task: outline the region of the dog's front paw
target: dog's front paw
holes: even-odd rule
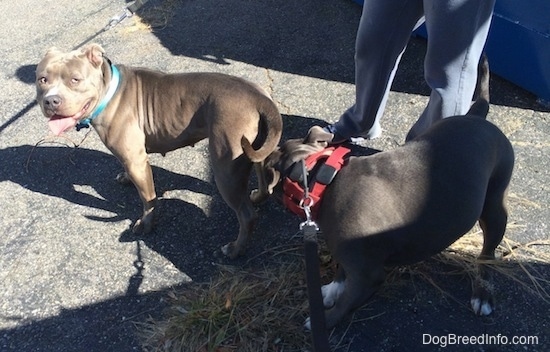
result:
[[[146,203],[143,213],[141,218],[137,220],[132,229],[133,233],[140,233],[145,234],[150,233],[154,225],[155,216],[156,212],[155,213],[157,199],[155,197],[154,199]]]
[[[343,315],[342,311],[338,310],[333,307],[325,311],[325,328],[328,329],[332,329],[338,322],[343,316]],[[308,317],[305,321],[303,326],[305,330],[311,331],[311,317]]]
[[[322,286],[321,289],[323,299],[323,303],[325,308],[329,308],[333,306],[338,298],[344,290],[344,283],[342,282],[332,281],[331,283]]]
[[[142,219],[138,219],[135,223],[132,228],[132,232],[134,233],[141,234],[145,234],[151,231],[153,225],[145,223]]]
[[[153,213],[149,213],[136,221],[132,228],[132,232],[134,233],[147,234],[151,232],[153,227]]]
[[[122,172],[118,174],[117,175],[115,179],[117,183],[125,185],[132,183],[131,179],[129,178],[127,173],[126,172]]]
[[[470,302],[473,310],[475,314],[481,316],[485,316],[489,315],[493,312],[494,308],[494,301],[492,293],[491,284],[486,280],[477,280],[472,297]]]

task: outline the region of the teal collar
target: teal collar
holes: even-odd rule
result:
[[[120,73],[115,65],[111,65],[111,79],[108,90],[106,94],[100,103],[91,114],[91,115],[84,119],[79,121],[76,126],[77,131],[83,128],[89,128],[92,121],[100,114],[101,114],[116,92],[119,85],[120,79]]]

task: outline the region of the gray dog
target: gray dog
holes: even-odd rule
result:
[[[478,220],[483,231],[484,243],[479,259],[494,259],[495,249],[503,237],[507,223],[507,213],[504,202],[514,163],[514,153],[510,142],[499,129],[485,119],[489,106],[486,100],[478,99],[466,116],[451,117],[438,122],[424,134],[396,149],[367,156],[351,157],[329,185],[319,206],[317,221],[331,253],[340,267],[333,282],[322,287],[327,327],[332,327],[353,310],[363,305],[382,283],[385,276],[384,267],[411,264],[425,259],[443,250],[471,229]],[[315,125],[303,140],[289,140],[267,158],[266,163],[270,192],[274,189],[276,195],[281,196],[281,181],[298,161],[326,147],[332,136]],[[493,311],[493,300],[487,271],[480,262],[480,277],[474,284],[471,305],[476,314],[487,315]]]
[[[280,139],[282,128],[282,119],[276,106],[265,91],[255,84],[233,76],[211,73],[166,74],[161,72],[112,64],[104,56],[104,50],[96,43],[82,49],[64,53],[52,47],[37,66],[36,76],[37,100],[45,116],[49,118],[50,129],[57,135],[70,128],[93,126],[103,142],[124,166],[125,172],[116,177],[121,182],[133,182],[143,203],[143,214],[133,227],[134,232],[148,232],[152,229],[154,211],[157,199],[147,153],[166,153],[192,144],[209,137],[209,151],[215,182],[226,203],[236,212],[240,227],[237,240],[223,247],[223,252],[232,258],[242,254],[256,218],[253,202],[259,202],[268,196],[262,162],[276,147]],[[249,175],[253,165],[258,175],[258,190],[248,196]],[[241,144],[242,137],[254,146],[244,156]]]

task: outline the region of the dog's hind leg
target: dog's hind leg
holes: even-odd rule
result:
[[[229,162],[227,160],[223,162],[220,161],[212,162],[213,166],[214,176],[217,187],[226,203],[233,209],[237,216],[239,224],[239,233],[236,240],[222,247],[222,252],[232,259],[244,253],[246,244],[256,222],[257,216],[248,192],[248,184],[252,163],[242,155],[236,159]]]
[[[484,207],[479,222],[481,228],[483,232],[484,239],[482,251],[478,259],[478,276],[474,279],[473,286],[473,292],[471,300],[471,305],[475,314],[480,315],[490,315],[494,309],[494,303],[490,269],[485,261],[490,261],[495,259],[495,250],[502,240],[504,235],[507,223],[507,212],[504,203],[504,193],[500,192],[497,194],[491,193],[485,201]]]

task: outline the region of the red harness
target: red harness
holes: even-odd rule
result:
[[[305,159],[305,166],[307,173],[310,173],[319,162],[325,161],[325,163],[318,166],[317,171],[312,179],[309,187],[309,193],[307,198],[303,186],[303,172],[301,163],[295,163],[288,176],[283,179],[283,203],[289,210],[305,219],[304,206],[309,206],[311,210],[312,218],[316,219],[321,199],[326,188],[332,181],[345,162],[344,158],[351,150],[341,146],[337,147],[330,147],[322,150],[309,156]]]

